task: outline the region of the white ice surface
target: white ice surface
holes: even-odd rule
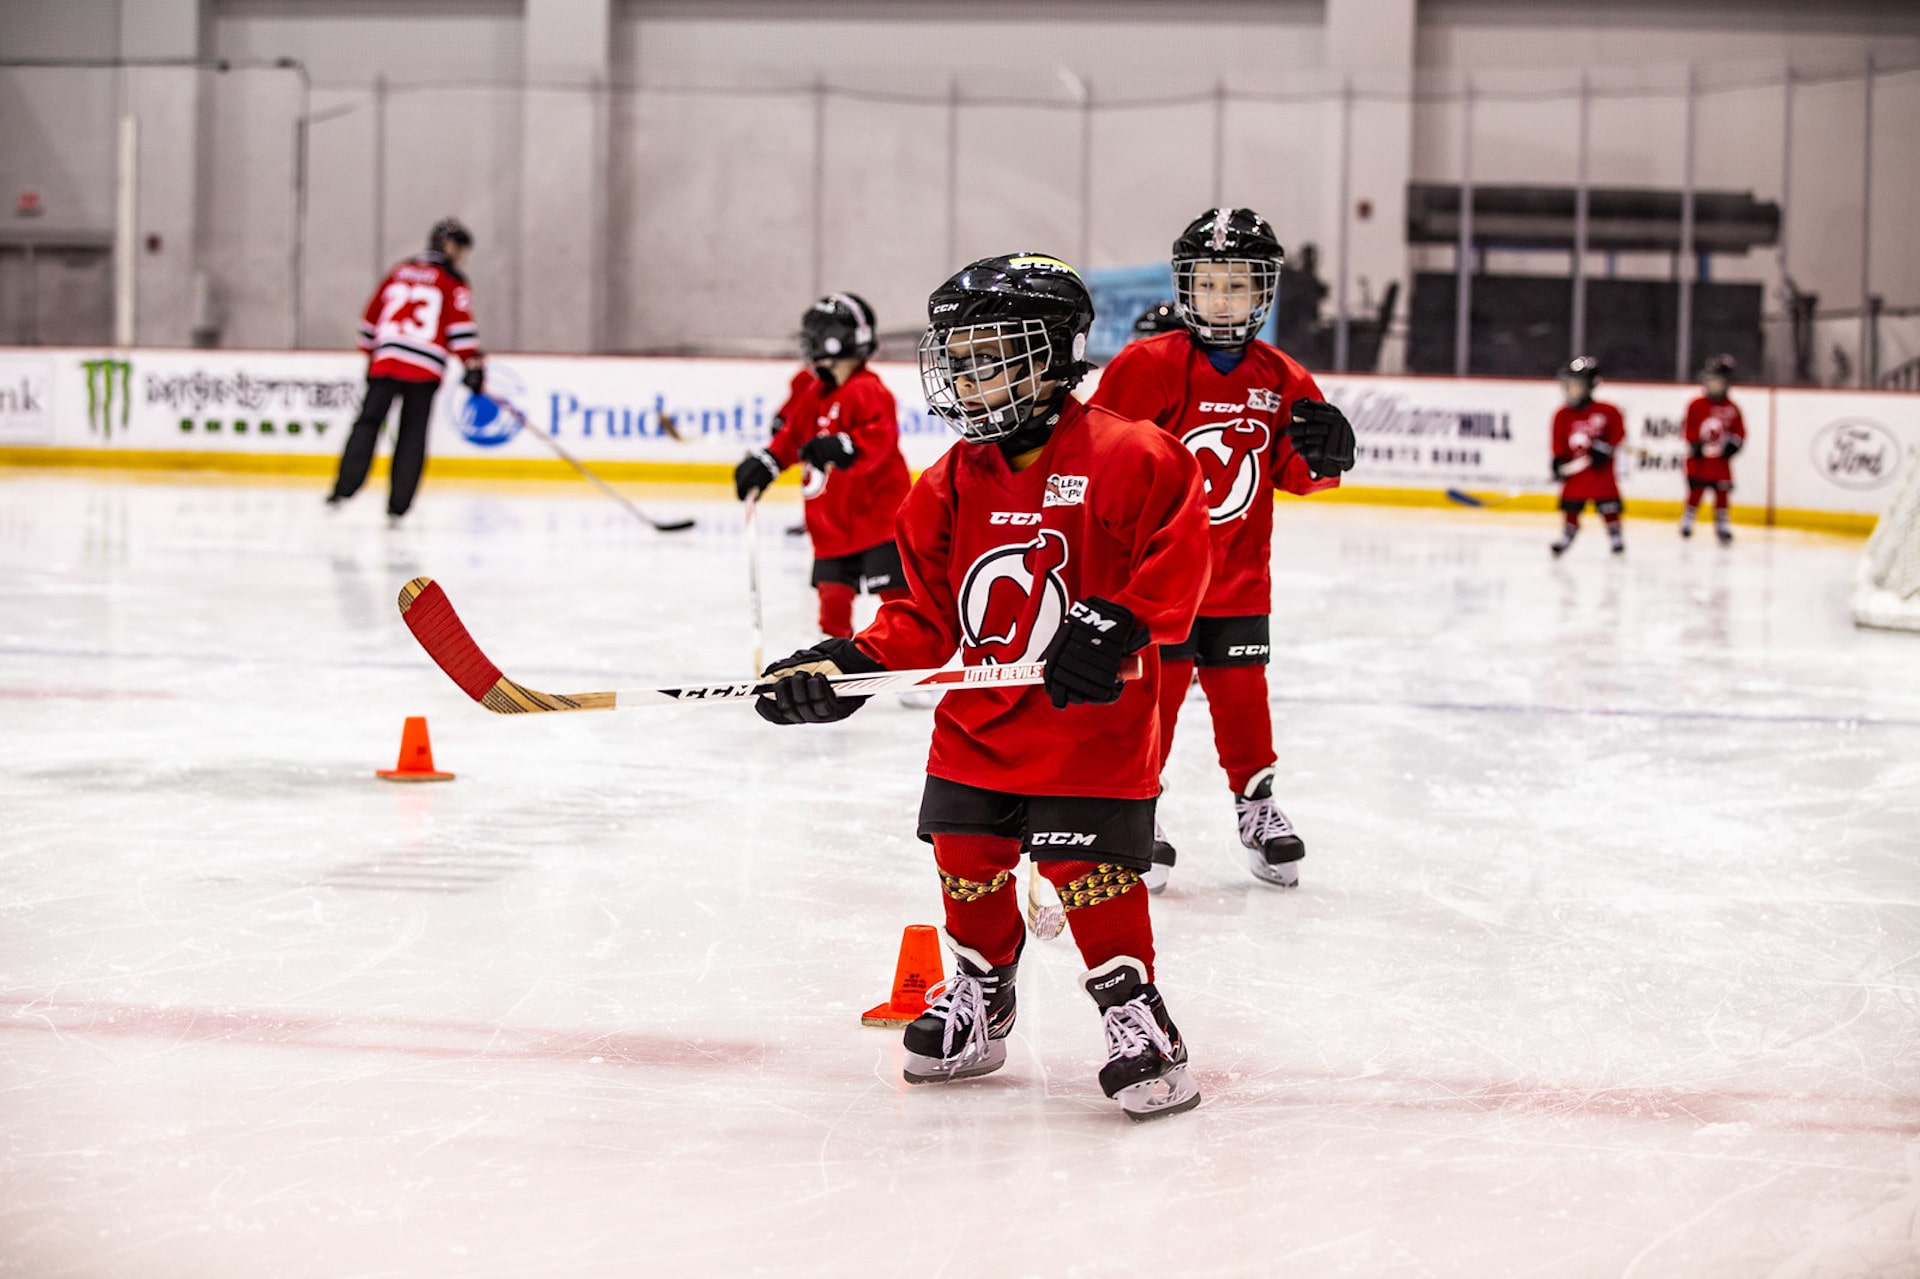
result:
[[[504,719],[472,705],[416,650],[392,603],[408,577],[435,575],[495,661],[533,687],[571,692],[744,672],[748,658],[738,506],[667,490],[642,501],[700,527],[659,537],[589,490],[487,490],[431,481],[407,528],[387,531],[376,492],[329,516],[314,484],[158,483],[0,471],[0,1273],[36,1276],[977,1275],[1597,1276],[1816,1279],[1920,1273],[1920,636],[1854,631],[1846,615],[1857,542],[1743,528],[1733,549],[1636,521],[1620,563],[1593,528],[1563,563],[1548,559],[1551,516],[1282,504],[1273,677],[1282,799],[1310,846],[1299,893],[1265,889],[1244,871],[1200,702],[1188,705],[1162,811],[1182,860],[1155,912],[1163,984],[1207,1099],[1192,1115],[1136,1128],[1096,1091],[1101,1042],[1070,943],[1030,946],[1008,1068],[947,1091],[903,1086],[897,1037],[856,1020],[885,994],[902,925],[939,919],[930,855],[911,835],[929,714],[882,701],[831,729],[773,729],[739,706]],[[791,505],[762,519],[772,654],[812,639],[805,542],[780,536]],[[445,786],[383,785],[405,714],[428,714]]]

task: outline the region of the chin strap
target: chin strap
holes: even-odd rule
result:
[[[826,390],[830,392],[837,389],[838,383],[829,364],[816,364],[811,367],[813,374]]]

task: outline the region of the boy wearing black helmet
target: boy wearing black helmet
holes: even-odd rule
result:
[[[1590,501],[1605,523],[1613,554],[1624,554],[1622,527],[1623,506],[1615,472],[1616,451],[1625,439],[1624,419],[1616,406],[1592,398],[1600,373],[1598,361],[1585,355],[1571,361],[1560,373],[1565,403],[1555,414],[1552,429],[1552,473],[1562,484],[1560,506],[1563,516],[1563,535],[1550,548],[1556,559],[1569,549],[1577,535],[1583,508]]]
[[[886,600],[906,594],[894,534],[894,519],[911,481],[899,444],[896,406],[892,394],[866,364],[877,346],[872,309],[857,294],[833,293],[814,303],[802,317],[800,346],[808,367],[795,375],[767,446],[749,453],[735,469],[736,494],[742,501],[764,490],[786,466],[802,463],[806,525],[816,555],[811,580],[817,591],[820,629],[827,637],[851,637],[854,599],[861,590]]]
[[[336,506],[357,493],[368,475],[380,430],[397,398],[401,403],[391,468],[388,507],[390,523],[398,523],[411,506],[424,466],[431,407],[451,357],[464,365],[463,383],[477,395],[484,388],[484,361],[473,317],[471,291],[462,270],[473,245],[472,235],[458,219],[444,217],[430,229],[428,250],[395,266],[374,291],[359,325],[358,347],[368,355],[367,389],[361,411],[350,432],[327,503]]]
[[[998,1070],[1015,1014],[1014,977],[1025,933],[1012,876],[1025,853],[1056,887],[1087,970],[1082,981],[1102,1014],[1109,1054],[1099,1084],[1136,1121],[1173,1114],[1199,1103],[1184,1044],[1155,985],[1153,937],[1142,873],[1149,868],[1160,759],[1157,740],[1158,644],[1185,636],[1206,583],[1209,561],[1198,468],[1192,456],[1151,425],[1080,404],[1069,392],[1082,376],[1093,303],[1077,273],[1054,257],[1023,253],[977,261],[932,294],[920,368],[929,406],[964,437],[915,484],[898,523],[911,597],[884,603],[875,621],[853,640],[829,640],[771,665],[778,684],[756,707],[774,723],[826,722],[847,717],[866,699],[837,697],[822,674],[940,666],[958,651],[965,665],[1044,661],[1044,686],[977,689],[942,699],[936,714],[918,831],[934,848],[955,970],[927,1014],[905,1028],[907,1082],[945,1082]],[[1122,670],[1133,653],[1143,653],[1144,677],[1123,682]]]
[[[1251,872],[1264,882],[1294,888],[1306,846],[1273,797],[1277,764],[1265,671],[1270,655],[1272,489],[1301,495],[1335,487],[1356,458],[1353,429],[1297,362],[1255,336],[1275,302],[1284,253],[1269,224],[1251,209],[1210,209],[1187,226],[1172,248],[1180,329],[1130,344],[1107,367],[1091,402],[1126,417],[1152,421],[1177,438],[1200,462],[1211,529],[1211,582],[1193,631],[1162,653],[1165,670],[1160,707],[1162,766],[1196,663],[1213,721],[1216,750],[1234,797],[1237,822]],[[1163,888],[1174,860],[1173,846],[1157,835],[1152,889]]]
[[[1731,543],[1729,500],[1732,485],[1731,460],[1744,446],[1746,431],[1742,412],[1728,397],[1735,366],[1734,357],[1724,354],[1711,357],[1702,369],[1703,395],[1690,402],[1685,415],[1684,436],[1689,452],[1684,471],[1688,489],[1680,525],[1681,537],[1691,538],[1702,494],[1710,490],[1714,495],[1714,522],[1716,535],[1722,546]]]

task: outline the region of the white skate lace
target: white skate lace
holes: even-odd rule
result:
[[[959,1025],[964,1022],[966,1043],[977,1052],[985,1052],[989,1039],[985,1009],[986,985],[996,980],[991,977],[983,979],[961,971],[938,985],[930,993],[929,1011],[944,1018],[942,1057],[952,1058]]]
[[[1172,1058],[1173,1050],[1171,1039],[1163,1032],[1143,996],[1109,1008],[1104,1013],[1104,1026],[1107,1042],[1109,1062],[1143,1056],[1151,1046],[1165,1057]]]
[[[1268,841],[1294,834],[1290,821],[1271,798],[1255,800],[1241,798],[1237,803],[1239,831],[1243,845],[1251,849],[1263,850]]]

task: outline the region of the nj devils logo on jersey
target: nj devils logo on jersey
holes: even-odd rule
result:
[[[1211,522],[1217,524],[1240,518],[1248,512],[1261,486],[1260,457],[1271,437],[1267,425],[1238,418],[1197,427],[1183,437],[1182,442],[1196,457],[1200,464]]]
[[[1064,534],[1054,529],[1040,529],[1032,541],[1001,546],[982,554],[968,569],[957,600],[966,646],[980,653],[983,663],[1006,664],[1039,660],[1070,606],[1066,588],[1059,571],[1068,562],[1069,550]]]

